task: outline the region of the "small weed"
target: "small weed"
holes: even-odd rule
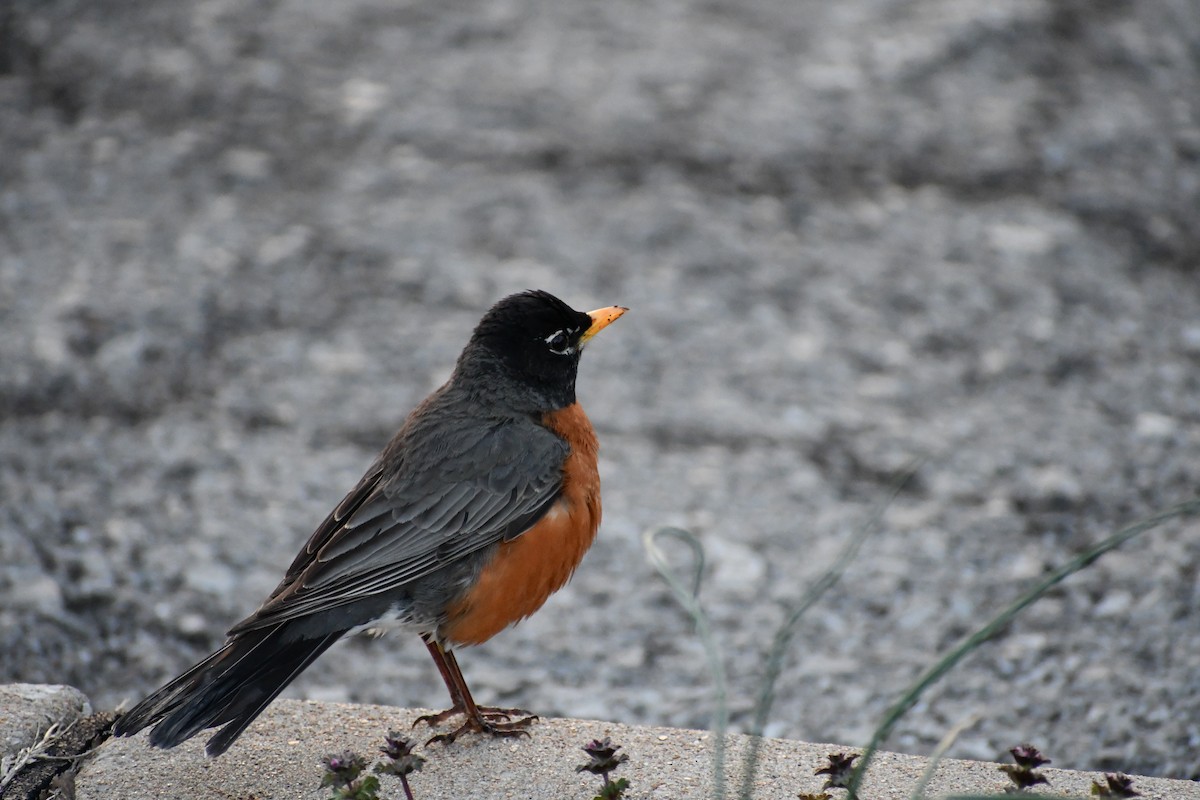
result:
[[[413,772],[421,769],[425,762],[423,757],[414,753],[412,743],[395,731],[390,731],[385,738],[385,743],[381,751],[388,761],[376,763],[373,771],[378,774],[389,774],[398,777],[405,793],[406,800],[414,800],[407,776]]]
[[[1014,785],[1006,788],[1007,793],[1017,793],[1024,792],[1038,784],[1050,785],[1048,779],[1037,768],[1050,762],[1035,746],[1028,744],[1022,744],[1009,750],[1016,763],[1012,765],[1002,765],[998,768],[1007,775]]]
[[[608,776],[629,759],[627,754],[616,755],[616,751],[620,749],[620,745],[613,744],[608,736],[601,740],[594,740],[582,748],[590,757],[589,762],[576,767],[576,772],[586,771],[601,777],[603,782],[601,791],[593,800],[621,800],[623,793],[630,785],[628,779],[621,778],[614,781]]]
[[[5,755],[0,761],[0,797],[10,783],[14,781],[22,769],[39,760],[50,758],[49,754],[63,732],[62,727],[56,723],[46,728],[42,733],[38,741],[22,749],[11,755]]]
[[[853,773],[853,762],[858,758],[859,754],[836,753],[827,755],[828,761],[827,765],[814,771],[814,775],[826,775],[827,778],[822,790],[835,789],[848,789]]]
[[[1105,773],[1106,785],[1102,785],[1097,781],[1093,781],[1090,794],[1096,797],[1109,798],[1127,798],[1138,797],[1142,794],[1133,788],[1133,779],[1128,775],[1121,773]]]
[[[360,755],[347,751],[341,754],[326,756],[322,761],[326,771],[321,782],[321,787],[330,787],[333,791],[330,800],[378,800],[379,779],[373,775],[362,775],[367,765]]]
[[[92,753],[106,738],[116,716],[110,712],[101,712],[73,720],[68,724],[52,724],[42,732],[37,741],[15,752],[0,757],[0,797],[69,797],[73,796],[74,777],[81,761]]]
[[[380,786],[379,778],[372,774],[365,775],[366,761],[359,755],[347,751],[339,755],[331,755],[321,759],[326,771],[320,786],[333,788],[330,800],[382,800],[378,793]],[[373,773],[394,775],[399,778],[407,800],[415,800],[407,776],[420,769],[425,762],[424,758],[413,753],[413,745],[405,738],[394,731],[389,731],[381,750],[386,760],[377,761],[373,767]]]

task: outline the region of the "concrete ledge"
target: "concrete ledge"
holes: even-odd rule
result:
[[[414,719],[425,711],[387,707],[277,700],[225,755],[215,760],[204,757],[202,736],[168,752],[149,748],[144,734],[130,739],[111,739],[83,766],[76,779],[76,800],[143,800],[148,798],[185,797],[194,800],[328,798],[329,792],[320,788],[322,756],[350,749],[373,761],[388,729],[408,732]],[[580,748],[590,740],[610,736],[630,758],[615,775],[630,779],[629,798],[707,798],[711,790],[712,736],[706,732],[568,719],[546,719],[534,724],[531,737],[505,741],[468,736],[450,746],[419,746],[428,763],[410,779],[417,800],[445,800],[476,797],[545,800],[590,800],[600,788],[599,778],[574,770],[587,759]],[[799,792],[819,792],[823,780],[812,773],[830,753],[853,749],[842,746],[771,739],[763,741],[755,798],[794,798]],[[886,753],[875,758],[863,794],[872,800],[908,799],[927,762],[922,758]],[[1008,782],[993,763],[943,760],[927,792],[931,796],[1002,791]],[[1136,776],[1134,786],[1145,799],[1200,800],[1200,784]],[[1039,792],[1088,798],[1093,778],[1103,782],[1102,774],[1046,769],[1050,784]],[[740,786],[741,761],[750,737],[730,736],[728,752],[729,796]],[[383,775],[381,796],[403,797],[397,779]],[[411,737],[420,740],[430,736],[422,726]]]

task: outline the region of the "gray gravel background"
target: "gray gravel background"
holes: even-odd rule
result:
[[[352,484],[412,405],[442,380],[481,311],[508,291],[546,287],[580,308],[619,302],[635,309],[587,352],[579,388],[604,442],[605,528],[575,581],[533,619],[462,658],[478,696],[554,714],[690,727],[708,724],[710,681],[693,631],[641,554],[640,531],[659,522],[687,525],[703,539],[711,559],[702,595],[728,650],[735,726],[747,726],[764,652],[784,611],[886,493],[891,472],[916,454],[930,457],[845,580],[799,628],[768,733],[819,741],[862,742],[899,691],[938,653],[1011,600],[1031,580],[1123,523],[1193,493],[1200,477],[1200,224],[1200,9],[1190,0],[866,0],[836,4],[807,0],[382,2],[92,2],[8,0],[0,19],[0,679],[73,683],[103,709],[138,697],[204,654],[270,590],[302,539]],[[1030,739],[1062,766],[1196,778],[1200,738],[1200,526],[1169,524],[1072,579],[930,693],[902,724],[890,746],[925,753],[950,727],[978,714],[950,754],[991,759]],[[445,691],[415,638],[339,645],[301,677],[290,696],[429,706]]]

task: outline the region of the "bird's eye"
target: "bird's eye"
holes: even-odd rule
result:
[[[545,339],[547,345],[551,351],[557,354],[567,354],[571,349],[571,339],[567,332],[560,330]]]

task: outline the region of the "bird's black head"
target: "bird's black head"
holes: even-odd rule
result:
[[[544,291],[529,291],[505,297],[495,304],[481,319],[459,361],[458,373],[467,370],[489,372],[489,366],[495,366],[548,410],[567,406],[575,401],[575,382],[582,346],[594,335],[624,313],[625,309],[613,306],[586,313],[575,310],[556,297]]]

